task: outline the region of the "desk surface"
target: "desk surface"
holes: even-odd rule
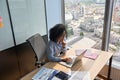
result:
[[[91,80],[93,80],[104,66],[110,58],[111,57],[113,53],[111,53],[103,51],[90,48],[90,50],[94,51],[94,52],[99,54],[98,58],[96,60],[88,59],[90,58],[81,57],[84,55],[82,55],[78,57],[76,62],[73,66],[72,68],[69,68],[59,64],[60,63],[54,62],[49,62],[43,66],[50,68],[63,71],[66,72],[70,71],[68,70],[77,71],[89,71],[90,73]],[[80,47],[79,44],[74,44],[71,49],[67,51],[65,56],[63,57],[70,55],[75,55],[75,50],[81,48],[86,48],[84,47]],[[41,69],[36,68],[38,69],[33,70],[33,71],[22,78],[20,79],[23,80],[32,80],[33,75],[34,75]]]

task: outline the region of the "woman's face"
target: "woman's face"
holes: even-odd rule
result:
[[[58,38],[58,42],[62,42],[63,41],[66,34],[65,31],[64,31],[62,35]]]

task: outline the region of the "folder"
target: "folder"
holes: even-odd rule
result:
[[[95,60],[99,55],[96,53],[92,52],[89,50],[88,50],[84,53],[84,57],[89,58]]]

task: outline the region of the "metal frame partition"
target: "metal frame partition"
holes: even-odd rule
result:
[[[106,0],[105,10],[104,19],[104,25],[103,32],[102,45],[101,49],[105,51],[108,51],[109,47],[109,45],[110,34],[111,26],[112,16],[113,8],[114,0]],[[108,71],[107,80],[110,80],[111,68],[112,60],[112,56],[109,61],[109,66]]]

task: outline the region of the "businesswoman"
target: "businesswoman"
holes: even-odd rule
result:
[[[58,62],[62,61],[67,62],[72,62],[72,59],[68,57],[69,58],[60,58],[60,54],[65,52],[65,48],[66,44],[64,40],[66,33],[65,25],[61,24],[57,24],[52,28],[50,29],[49,33],[49,37],[50,41],[48,42],[47,49],[47,56],[49,61],[54,61]]]

